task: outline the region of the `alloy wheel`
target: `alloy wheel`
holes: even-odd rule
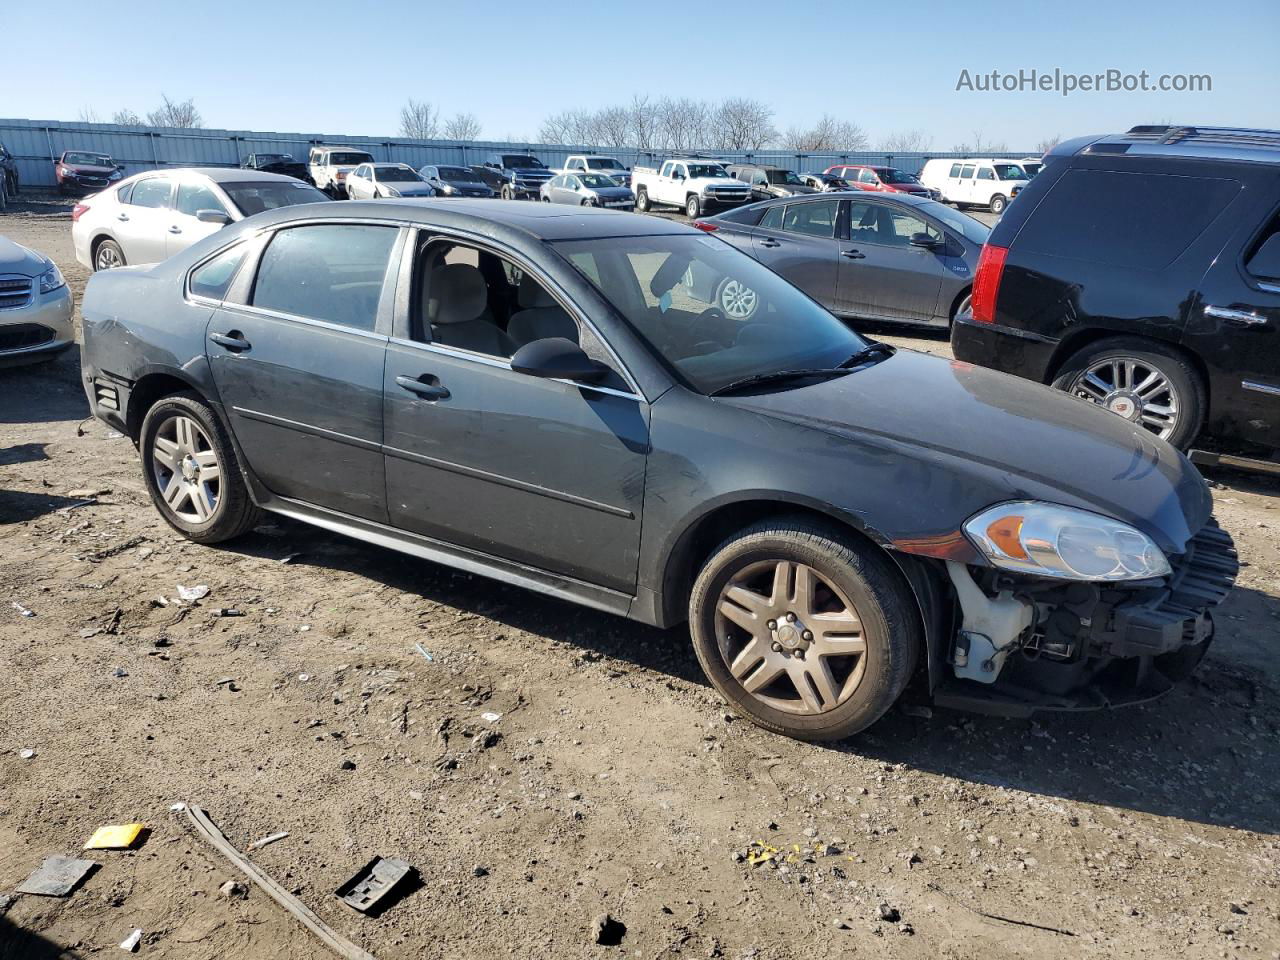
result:
[[[810,715],[825,714],[846,702],[858,688],[866,671],[866,645],[861,618],[851,601],[814,567],[788,560],[770,560],[749,564],[727,582],[718,599],[715,617],[716,640],[729,672],[748,694],[771,708],[793,714]]]
[[[756,292],[739,281],[731,278],[721,287],[719,297],[720,307],[728,317],[738,320],[745,320],[753,315],[757,307],[758,300]]]
[[[1178,393],[1168,377],[1157,367],[1148,361],[1126,356],[1103,357],[1088,366],[1070,384],[1068,391],[1078,397],[1091,401],[1165,439],[1169,438],[1177,428],[1181,406]]]
[[[96,252],[95,261],[95,267],[99,270],[113,269],[123,265],[123,260],[118,249],[113,244],[103,243]]]
[[[194,418],[176,414],[163,422],[157,430],[152,445],[152,468],[155,484],[168,508],[179,518],[189,523],[204,523],[210,520],[218,509],[221,491],[221,468],[212,442],[202,427]]]

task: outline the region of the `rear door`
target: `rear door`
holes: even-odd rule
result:
[[[166,254],[170,256],[185,249],[201,239],[219,231],[224,224],[199,221],[197,215],[200,210],[211,210],[231,216],[225,205],[208,184],[199,181],[179,182],[166,233]]]
[[[111,225],[111,231],[122,248],[127,264],[132,265],[155,263],[166,258],[168,232],[172,212],[173,178],[164,176],[146,178],[135,183],[128,204],[121,204],[115,220]]]
[[[770,208],[752,235],[753,256],[829,309],[835,305],[840,242],[836,238],[841,203],[840,199],[816,199],[798,201]]]
[[[910,245],[911,235],[923,232],[942,242],[946,239],[937,227],[890,201],[856,199],[848,201],[846,240],[840,242],[837,312],[857,317],[928,322],[936,317],[942,281],[947,272],[943,247],[936,250]]]
[[[241,270],[231,293],[209,321],[206,350],[215,381],[240,448],[257,477],[278,496],[380,522],[387,519],[382,451],[382,383],[392,296],[383,291],[393,289],[400,230],[393,226],[347,221],[286,226],[260,238],[261,256]]]

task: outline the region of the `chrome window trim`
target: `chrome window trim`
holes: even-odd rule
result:
[[[1245,380],[1240,383],[1244,389],[1264,394],[1276,396],[1280,396],[1280,386]]]

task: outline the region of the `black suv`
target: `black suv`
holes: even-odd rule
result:
[[[774,166],[749,164],[733,164],[726,168],[731,176],[751,185],[751,200],[764,200],[820,192],[817,188],[806,184],[794,171]]]
[[[1178,126],[1138,126],[1121,135],[1077,138],[1053,148],[1043,169],[994,228],[976,271],[971,316],[960,317],[951,330],[955,357],[1047,383],[1112,410],[1185,450],[1198,438],[1245,448],[1246,458],[1192,450],[1192,459],[1280,470],[1274,451],[1280,447],[1280,131]]]

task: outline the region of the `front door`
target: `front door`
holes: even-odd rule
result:
[[[770,207],[752,235],[753,256],[829,309],[835,303],[839,246],[836,236],[840,199],[814,199]]]
[[[559,305],[511,309],[510,304],[558,303],[512,262],[489,250],[439,239],[423,244],[417,254],[408,316],[396,318],[404,332],[389,347],[385,375],[386,474],[390,522],[407,530],[484,553],[631,594],[635,586],[648,440],[648,405],[619,376],[607,387],[530,377],[510,370],[509,358],[518,345],[507,330],[524,338],[563,335],[566,311]],[[586,350],[594,338],[574,321]],[[523,283],[526,288],[518,299],[512,293]]]
[[[946,238],[936,227],[890,202],[850,200],[847,221],[847,240],[840,245],[837,312],[857,317],[928,322],[935,318],[942,281],[947,272],[943,246],[936,250],[910,245],[911,236],[923,232],[941,242]]]
[[[171,222],[174,181],[170,177],[158,176],[143,179],[135,183],[130,194],[129,202],[120,205],[116,220],[111,226],[112,232],[122,249],[128,265],[154,264],[166,258],[168,231]]]
[[[222,229],[223,224],[199,221],[197,215],[200,210],[210,210],[229,215],[223,203],[208,185],[196,182],[178,184],[175,202],[169,218],[170,222],[166,232],[166,255],[171,256],[185,249],[198,241]]]
[[[276,230],[267,240],[253,278],[251,264],[208,323],[207,352],[215,382],[241,450],[257,477],[276,495],[386,523],[385,489],[382,452],[382,390],[391,298],[382,292],[395,281],[387,275],[400,230],[390,226],[337,223],[304,225]]]

